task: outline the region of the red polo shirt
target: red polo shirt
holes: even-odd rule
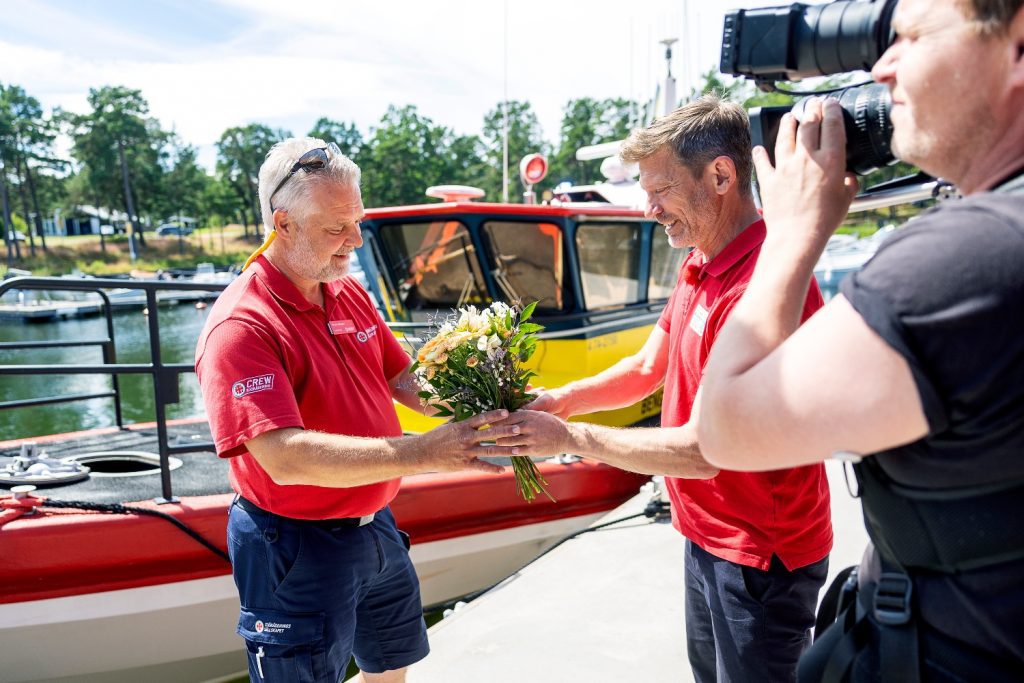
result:
[[[361,516],[377,511],[394,499],[401,479],[347,488],[276,484],[246,449],[245,442],[267,431],[290,427],[361,437],[394,437],[402,434],[388,381],[407,367],[411,359],[385,325],[367,293],[351,276],[323,285],[324,309],[309,302],[280,271],[262,256],[224,291],[213,307],[197,344],[196,369],[218,455],[230,458],[229,479],[234,490],[266,510],[291,518],[318,519]]]
[[[672,505],[673,525],[687,538],[715,556],[739,564],[767,570],[775,553],[790,571],[815,562],[829,554],[832,542],[829,489],[823,464],[758,473],[723,471],[709,481],[665,477]],[[663,427],[680,426],[689,421],[693,400],[701,382],[706,361],[719,331],[750,280],[766,231],[764,221],[758,221],[747,228],[709,262],[696,248],[684,261],[675,290],[658,323],[669,335],[669,357],[661,416]],[[820,289],[812,279],[801,319],[805,320],[823,305]]]

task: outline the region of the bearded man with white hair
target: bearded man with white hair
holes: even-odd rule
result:
[[[360,169],[333,144],[309,137],[278,142],[268,153],[259,175],[259,193],[267,238],[212,309],[197,346],[196,367],[218,455],[229,459],[230,482],[237,495],[229,511],[228,546],[241,604],[238,632],[246,642],[251,680],[339,681],[354,654],[363,680],[372,683],[404,682],[407,667],[429,653],[417,577],[408,555],[408,536],[398,530],[388,504],[397,495],[401,476],[428,471],[477,470],[499,472],[503,469],[477,457],[511,455],[512,447],[481,446],[479,441],[518,432],[502,423],[508,413],[494,411],[417,436],[403,436],[393,400],[422,411],[410,370],[412,360],[388,330],[366,291],[348,273],[352,252],[362,244],[359,224],[365,214],[359,189]]]

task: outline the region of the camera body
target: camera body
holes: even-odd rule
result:
[[[863,70],[868,72],[895,38],[889,22],[898,0],[837,0],[824,5],[807,5],[800,3],[784,6],[734,11],[727,14],[724,25],[720,69],[723,73],[751,78],[763,89],[773,89],[774,82]],[[876,84],[848,88],[826,95],[838,100],[843,109],[847,143],[847,169],[862,175],[896,161],[890,146],[892,128],[889,118],[891,103],[887,87]],[[749,111],[753,144],[761,144],[773,155],[780,120],[790,107],[763,107]],[[791,108],[798,119],[806,104],[806,97]]]

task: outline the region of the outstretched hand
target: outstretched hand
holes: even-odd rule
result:
[[[536,396],[533,401],[523,406],[525,410],[546,412],[564,419],[568,419],[569,415],[569,407],[566,400],[557,391],[547,391],[542,388],[533,389],[533,392]]]
[[[756,170],[765,221],[771,238],[795,241],[797,247],[820,251],[844,218],[857,191],[857,181],[853,174],[846,172],[846,140],[842,108],[835,99],[812,98],[807,103],[800,124],[791,112],[782,117],[776,142],[774,168],[765,149],[759,146],[753,150],[753,159]]]
[[[480,457],[507,457],[520,454],[514,446],[501,444],[502,438],[515,437],[520,433],[520,427],[507,422],[510,413],[503,409],[483,413],[458,422],[451,422],[436,428],[421,437],[426,440],[424,448],[431,463],[437,471],[444,472],[471,470],[499,473],[504,472],[504,467],[481,460]]]
[[[570,450],[571,442],[568,422],[557,415],[528,408],[516,411],[510,415],[507,422],[510,426],[520,430],[515,434],[498,440],[499,445],[516,448],[518,455],[541,457],[561,454]]]

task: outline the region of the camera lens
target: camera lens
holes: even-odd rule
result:
[[[851,0],[807,7],[796,29],[797,72],[801,75],[831,74],[857,70],[869,71],[894,38],[889,22],[895,2],[868,2]]]
[[[726,14],[721,55],[721,69],[723,73],[752,77],[761,81],[792,80],[857,70],[869,70],[891,43],[894,35],[889,23],[898,0],[839,0],[826,4],[809,6],[801,3],[786,6],[734,11]]]
[[[892,124],[889,115],[891,108],[891,96],[887,86],[880,84],[872,84],[864,86],[848,88],[828,95],[829,99],[837,99],[842,107],[847,141],[846,148],[847,170],[864,175],[896,161],[891,150]],[[792,111],[800,121],[809,98],[803,98],[795,104]]]

